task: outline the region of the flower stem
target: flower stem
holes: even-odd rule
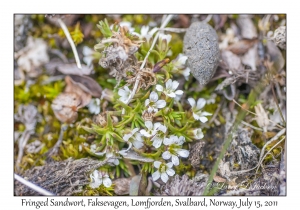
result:
[[[285,125],[286,125],[286,121],[284,119],[283,115],[279,106],[279,105],[274,89],[274,85],[272,82],[271,87],[272,91],[274,100],[276,104],[276,105],[281,117],[284,124]]]
[[[63,30],[70,45],[72,49],[76,62],[78,68],[80,69],[82,68],[81,65],[77,50],[76,51],[76,47],[68,30],[66,26],[63,21],[60,18],[57,20]]]

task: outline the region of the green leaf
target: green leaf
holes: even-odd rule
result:
[[[107,38],[112,36],[113,34],[108,23],[107,19],[103,20],[105,21],[100,21],[98,26],[97,24],[97,26],[100,30],[101,32],[104,36],[105,37]]]

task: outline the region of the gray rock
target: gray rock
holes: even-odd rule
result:
[[[193,75],[199,82],[202,86],[203,85],[207,84],[214,74],[218,65],[219,61],[220,51],[219,53],[218,37],[215,30],[211,26],[206,23],[200,22],[193,22],[187,31],[184,37],[184,52],[188,57],[187,65],[190,68]]]

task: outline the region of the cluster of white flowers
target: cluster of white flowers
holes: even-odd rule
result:
[[[132,146],[138,149],[142,148],[144,144],[144,138],[149,138],[152,143],[152,146],[157,149],[162,146],[166,149],[162,154],[162,158],[167,161],[172,161],[163,163],[159,161],[154,161],[154,167],[158,169],[151,175],[154,181],[160,178],[164,182],[168,182],[169,176],[173,176],[176,172],[171,168],[180,164],[179,158],[187,158],[189,155],[189,150],[181,149],[186,137],[173,135],[167,136],[167,127],[160,122],[145,121],[145,129],[136,128],[123,136],[123,140],[129,144],[128,149],[119,151],[119,154],[124,155]],[[211,115],[211,114],[202,110],[206,103],[205,99],[201,98],[196,102],[193,98],[189,98],[188,100],[190,104],[194,119],[202,122],[203,123],[207,122],[207,116]],[[175,99],[179,97],[183,94],[183,90],[177,90],[179,84],[176,80],[172,81],[170,78],[166,83],[165,88],[161,85],[156,85],[156,91],[163,93],[167,97]],[[167,104],[165,100],[159,99],[159,95],[154,91],[152,91],[148,99],[145,100],[145,107],[147,112],[152,113],[157,113],[159,109],[165,108]],[[130,89],[126,86],[119,90],[120,101],[126,101],[130,93]],[[190,132],[194,139],[198,140],[204,137],[201,127],[196,129],[190,131]],[[182,68],[183,63],[185,63],[186,58],[182,57],[177,59],[178,68]]]

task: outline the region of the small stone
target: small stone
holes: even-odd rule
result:
[[[184,37],[184,52],[188,57],[187,64],[191,71],[194,77],[198,80],[201,85],[207,84],[214,74],[218,65],[220,55],[218,41],[218,37],[216,32],[211,26],[206,23],[200,22],[193,22],[187,31]]]

